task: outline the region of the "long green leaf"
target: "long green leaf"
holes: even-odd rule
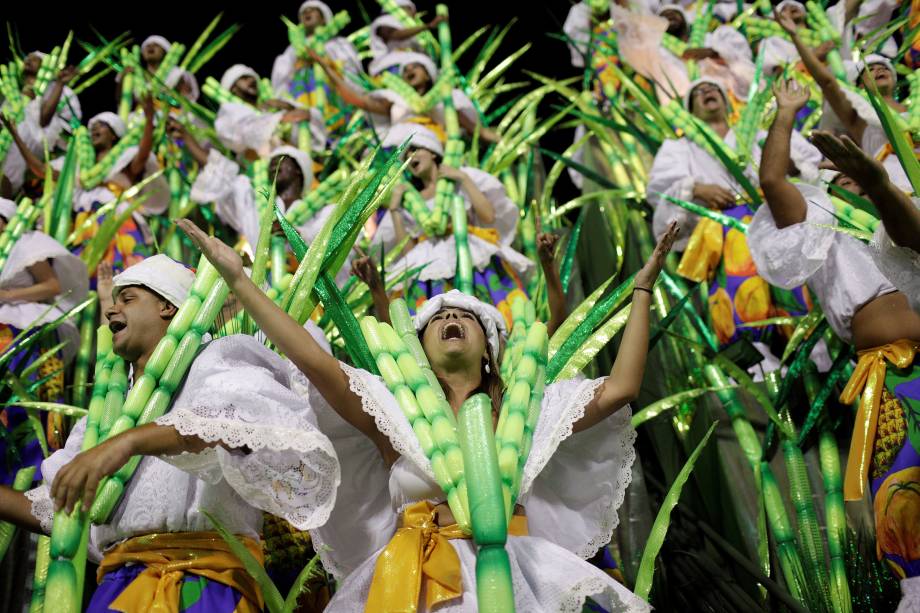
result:
[[[630,303],[606,322],[600,329],[596,331],[583,343],[559,372],[553,375],[553,380],[563,380],[573,378],[579,374],[587,365],[621,330],[627,322],[631,307]],[[548,368],[547,377],[551,375]]]
[[[7,403],[1,406],[16,406],[28,409],[32,409],[62,414],[71,417],[81,417],[87,415],[88,411],[85,409],[71,405],[60,403],[36,401],[28,401],[18,400],[15,402]]]
[[[564,342],[582,323],[609,286],[615,280],[613,275],[608,280],[603,283],[590,295],[582,301],[580,305],[569,315],[563,323],[553,335],[549,343],[549,354],[550,358],[561,347]]]
[[[645,407],[633,415],[631,422],[633,427],[637,428],[644,423],[684,403],[702,396],[711,392],[723,391],[736,388],[738,386],[729,386],[725,387],[702,387],[677,393],[657,401]]]
[[[910,182],[914,193],[920,193],[920,163],[917,159],[913,145],[899,127],[898,119],[894,115],[886,102],[880,96],[874,86],[874,81],[873,86],[866,89],[866,93],[878,116],[887,137]],[[871,77],[871,73],[867,71],[866,73]]]
[[[285,602],[276,586],[262,566],[239,539],[227,530],[225,526],[208,511],[202,510],[202,512],[212,524],[215,529],[227,543],[233,553],[240,559],[246,570],[256,581],[261,589],[266,606],[271,613],[284,613],[285,607]]]
[[[293,584],[284,603],[283,613],[293,613],[297,608],[299,596],[305,591],[305,587],[308,581],[319,574],[318,566],[320,561],[318,553],[305,566],[298,575]]]
[[[690,476],[698,458],[709,440],[718,422],[713,422],[706,434],[692,453],[676,477],[663,501],[650,532],[640,563],[634,591],[641,598],[648,600],[655,569],[655,562],[662,546],[670,524],[671,512],[678,502],[683,488]]]

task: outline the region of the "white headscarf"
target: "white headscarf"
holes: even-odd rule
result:
[[[683,16],[685,24],[688,26],[690,25],[691,21],[687,12],[683,7],[677,4],[666,4],[661,6],[657,12],[660,17],[665,10],[671,10],[675,11],[679,13]]]
[[[807,12],[805,5],[803,3],[796,0],[784,0],[778,4],[776,8],[777,13],[780,13],[785,7],[790,6],[795,6],[799,8],[804,12]]]
[[[171,48],[171,44],[165,37],[158,35],[150,35],[142,42],[141,49],[149,44],[153,44],[158,46],[164,50],[164,51],[169,52]]]
[[[191,91],[188,96],[189,100],[193,102],[197,101],[200,95],[200,89],[196,78],[192,73],[179,67],[173,67],[165,79],[165,84],[169,87],[175,89],[180,82],[184,81],[189,87]]]
[[[242,64],[235,64],[226,70],[220,80],[220,84],[223,89],[231,90],[236,81],[245,76],[251,76],[257,80],[260,78],[257,72],[250,67]]]
[[[429,56],[421,53],[410,51],[391,51],[380,58],[376,63],[372,77],[388,68],[398,65],[401,72],[407,64],[417,63],[423,66],[432,81],[436,80],[439,74],[437,66]]]
[[[4,198],[0,197],[0,217],[3,217],[8,223],[15,214],[17,210],[17,206],[15,202],[11,200]]]
[[[857,80],[867,67],[876,64],[884,65],[891,73],[894,81],[897,82],[897,72],[891,60],[883,55],[877,54],[868,54],[860,61],[856,65]]]
[[[415,325],[417,332],[421,332],[438,312],[445,308],[458,308],[473,313],[484,327],[492,359],[497,365],[499,357],[501,338],[505,337],[507,333],[504,317],[496,308],[456,289],[454,289],[446,293],[435,296],[424,303],[415,316]]]
[[[410,9],[415,12],[418,9],[412,0],[396,0],[395,2],[396,6],[401,7],[405,9]]]
[[[826,184],[830,184],[834,182],[839,175],[843,174],[839,171],[831,169],[819,169],[819,179]]]
[[[94,124],[98,122],[106,125],[115,133],[118,138],[120,138],[126,133],[126,126],[123,120],[116,114],[112,112],[102,112],[92,117],[88,123],[88,128],[91,129]]]
[[[683,104],[685,109],[690,110],[691,106],[692,94],[696,87],[703,84],[711,84],[716,86],[719,90],[727,106],[729,103],[729,98],[726,89],[723,84],[718,81],[711,78],[703,77],[691,82],[683,98]]]
[[[195,274],[183,265],[163,254],[158,254],[142,261],[126,269],[112,279],[114,299],[122,288],[130,286],[142,286],[155,292],[175,306],[180,307],[186,299],[195,279]]]
[[[330,7],[325,3],[318,0],[307,0],[302,3],[298,11],[298,16],[302,15],[305,10],[309,8],[316,8],[322,13],[326,24],[330,24],[333,20],[333,13]]]
[[[304,192],[308,192],[313,182],[312,162],[310,157],[306,152],[288,145],[277,147],[270,152],[269,159],[270,160],[278,156],[284,155],[292,158],[297,164],[301,170],[304,180]]]
[[[420,124],[412,122],[403,122],[394,125],[390,128],[383,140],[382,144],[384,148],[397,147],[408,140],[411,146],[427,149],[442,158],[444,154],[443,146],[434,132]]]

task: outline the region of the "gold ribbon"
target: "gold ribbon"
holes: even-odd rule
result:
[[[444,128],[434,120],[426,115],[415,115],[401,119],[401,121],[408,123],[413,123],[421,125],[432,131],[437,137],[441,144],[446,144],[448,137]]]
[[[700,282],[707,280],[711,277],[722,256],[724,236],[722,225],[708,218],[700,218],[690,237],[676,272],[682,276],[693,281]]]
[[[501,237],[497,229],[475,226],[468,226],[467,230],[469,235],[473,235],[494,245],[499,245]],[[419,242],[420,242],[430,239],[427,235],[423,234],[419,236]]]
[[[226,543],[216,532],[185,532],[181,533],[156,533],[128,539],[105,554],[97,573],[97,581],[101,581],[104,575],[128,563],[143,563],[147,568],[133,580],[109,606],[110,609],[127,613],[178,613],[182,578],[187,573],[198,575],[228,586],[241,593],[242,597],[234,613],[256,613],[264,607],[262,595],[258,585]],[[263,556],[259,543],[248,537],[238,537],[261,564]]]
[[[864,494],[876,433],[881,397],[887,370],[887,362],[900,369],[911,365],[920,346],[920,342],[903,339],[892,343],[858,352],[859,359],[856,367],[840,397],[840,401],[845,404],[851,404],[860,396],[860,404],[856,415],[844,480],[844,500],[861,500]]]
[[[436,507],[430,501],[422,501],[409,506],[404,510],[401,520],[401,526],[378,557],[365,610],[366,613],[416,613],[423,583],[426,595],[426,607],[429,611],[437,604],[461,597],[463,592],[460,559],[448,540],[470,538],[455,524],[442,527],[438,526]],[[509,535],[524,536],[528,535],[526,517],[518,515],[513,516],[508,531]]]

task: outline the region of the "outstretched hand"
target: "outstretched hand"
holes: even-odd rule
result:
[[[241,257],[230,247],[217,238],[208,235],[189,219],[180,219],[175,222],[180,227],[227,282],[231,287],[235,281],[245,277]]]
[[[383,287],[383,282],[378,268],[373,259],[366,255],[361,256],[352,261],[352,273],[372,290]]]
[[[788,109],[796,112],[804,106],[809,100],[809,90],[799,85],[795,79],[784,80],[778,79],[774,83],[772,89],[779,109]]]
[[[653,252],[642,268],[640,269],[635,278],[634,286],[649,289],[654,285],[664,265],[667,256],[680,232],[680,226],[676,221],[672,221],[664,234],[659,240]]]
[[[775,7],[773,12],[775,20],[788,34],[793,35],[796,33],[798,27],[792,18],[780,12]]]
[[[536,238],[538,255],[542,263],[553,263],[556,249],[560,236],[549,232],[543,232],[538,234]]]
[[[853,179],[865,189],[867,185],[877,182],[888,176],[882,164],[872,156],[863,151],[854,141],[847,136],[839,137],[830,132],[815,130],[812,134],[811,141],[825,157],[832,161],[839,171]]]

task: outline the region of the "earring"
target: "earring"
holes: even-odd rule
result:
[[[484,369],[487,374],[489,374],[491,373],[490,364],[487,360],[484,363]]]

